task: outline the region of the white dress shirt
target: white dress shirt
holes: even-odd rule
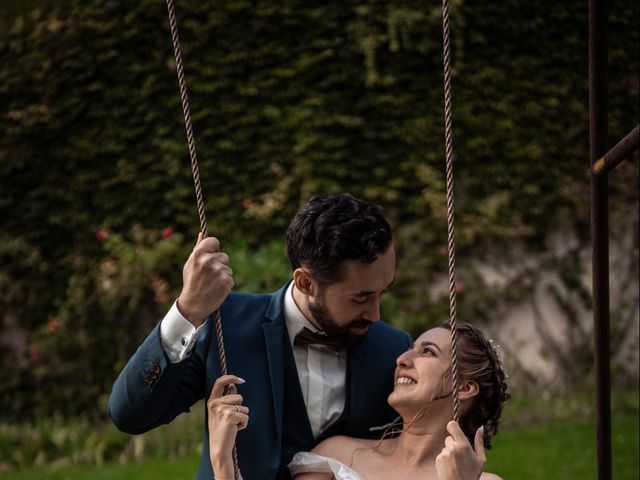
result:
[[[347,352],[344,348],[337,352],[323,345],[312,344],[305,346],[293,346],[296,334],[305,327],[316,333],[323,333],[310,323],[300,310],[293,297],[293,281],[286,291],[284,303],[284,317],[290,342],[292,346],[301,389],[313,434],[316,437],[338,419],[344,410],[346,390]],[[204,324],[196,329],[191,323],[182,316],[175,303],[162,320],[160,328],[161,344],[171,363],[178,363],[187,357],[195,345],[198,334]]]
[[[284,304],[284,316],[290,341],[292,346],[301,388],[313,434],[316,437],[338,419],[344,410],[347,363],[347,353],[345,348],[337,352],[324,345],[312,344],[305,346],[293,346],[295,335],[305,327],[316,333],[323,333],[310,323],[297,306],[293,297],[293,281],[287,289]]]
[[[164,350],[171,363],[177,363],[185,359],[191,351],[195,345],[198,334],[206,322],[206,321],[197,328],[183,316],[178,309],[176,300],[163,319],[160,326],[160,330],[161,342]]]

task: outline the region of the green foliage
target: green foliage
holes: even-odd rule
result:
[[[129,463],[151,458],[158,462],[162,460],[176,461],[181,457],[198,455],[202,447],[202,433],[204,418],[204,406],[200,404],[195,406],[191,414],[181,416],[170,425],[166,425],[142,435],[132,436],[120,432],[109,422],[102,422],[96,425],[89,422],[85,419],[63,419],[58,416],[34,423],[0,423],[0,473],[7,470],[21,470],[47,467],[49,472],[67,468],[73,465],[92,465],[101,467],[109,462]],[[194,470],[196,464],[192,463],[188,471]]]
[[[130,440],[129,436],[109,427],[99,429],[89,424],[86,420],[69,421],[63,422],[59,417],[42,421],[37,426],[27,425],[4,424],[0,426],[0,450],[4,461],[18,468],[51,466],[60,467],[75,464],[101,464],[106,460],[115,460],[114,451],[118,454],[125,449]]]
[[[257,292],[270,292],[279,289],[291,276],[291,268],[286,255],[284,243],[277,241],[272,241],[255,248],[250,248],[246,244],[238,243],[229,247],[230,263],[234,273],[235,289],[240,291]]]
[[[198,227],[165,7],[153,1],[70,0],[63,2],[37,2],[0,35],[0,245],[0,315],[4,328],[0,342],[11,345],[10,354],[0,358],[0,368],[12,367],[12,375],[0,381],[0,411],[23,415],[93,410],[127,357],[177,293],[180,271]],[[280,2],[201,2],[186,0],[178,3],[178,20],[210,231],[230,245],[239,245],[236,268],[248,272],[237,288],[273,289],[287,274],[280,246],[289,220],[300,203],[319,192],[350,191],[382,204],[395,226],[399,260],[397,288],[384,309],[398,311],[396,323],[415,332],[446,316],[446,299],[424,297],[425,288],[446,268],[444,199],[440,4],[393,1],[326,2],[291,0]],[[584,234],[587,223],[587,13],[584,1],[456,2],[452,5],[454,64],[454,126],[458,254],[464,260],[485,247],[521,243],[542,250],[544,237],[557,221],[569,222]],[[637,2],[626,0],[611,9],[610,70],[610,142],[615,142],[638,121],[637,51],[629,47],[639,43]],[[620,209],[636,204],[637,163],[633,163],[612,192]],[[496,300],[484,290],[467,306],[469,319],[486,315]],[[178,235],[160,242],[158,233],[169,224]],[[109,231],[109,241],[95,240],[97,230]],[[261,247],[263,257],[248,252]]]
[[[33,423],[0,423],[0,472],[9,468],[34,468],[47,466],[55,469],[71,465],[102,465],[107,462],[124,462],[138,461],[144,458],[156,458],[175,459],[181,456],[198,453],[202,448],[202,439],[204,420],[204,404],[197,404],[191,414],[181,416],[169,425],[165,425],[143,435],[130,436],[119,431],[107,420],[94,425],[86,419],[66,419],[56,416]]]
[[[13,344],[13,354],[2,358],[2,368],[14,365],[11,380],[0,385],[3,411],[24,412],[29,416],[43,416],[53,411],[69,414],[84,412],[88,415],[105,414],[98,411],[100,398],[104,397],[115,375],[135,348],[142,337],[148,332],[175,297],[175,286],[179,284],[181,269],[187,251],[180,235],[165,229],[163,239],[160,232],[147,232],[135,226],[127,238],[99,230],[94,242],[103,248],[103,254],[99,260],[75,256],[73,271],[65,283],[66,292],[58,299],[46,322],[34,329],[23,345]],[[16,334],[21,334],[20,324],[11,327]]]
[[[99,261],[76,259],[75,271],[69,280],[67,291],[46,323],[33,332],[24,351],[12,351],[19,361],[13,364],[13,376],[0,384],[0,409],[4,412],[21,412],[23,417],[45,417],[52,412],[70,415],[82,413],[92,419],[103,418],[106,413],[106,396],[113,381],[139,343],[162,317],[179,294],[182,266],[194,244],[167,227],[161,231],[146,231],[136,224],[126,236],[101,230],[96,233],[96,243],[101,243],[103,254]],[[289,268],[280,242],[269,242],[256,249],[240,244],[226,246],[233,259],[234,277],[238,288],[260,291],[276,290],[288,278]],[[0,358],[1,368],[10,368],[10,362],[14,362],[13,355]]]

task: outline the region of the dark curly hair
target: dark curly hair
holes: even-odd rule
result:
[[[492,343],[488,341],[479,329],[467,323],[456,322],[456,330],[458,334],[457,352],[458,370],[460,379],[476,381],[479,387],[479,392],[474,398],[469,409],[460,417],[460,426],[472,445],[475,433],[480,426],[484,425],[484,444],[486,449],[491,448],[491,441],[498,431],[499,419],[501,415],[504,402],[511,397],[507,391],[506,376],[500,359]],[[445,322],[437,327],[451,330],[450,322]]]
[[[366,201],[359,199],[348,193],[336,195],[316,196],[297,212],[290,224],[287,233],[287,252],[293,270],[304,266],[309,269],[321,285],[328,285],[339,281],[342,275],[340,264],[345,260],[356,260],[366,263],[372,263],[390,247],[392,240],[391,229],[380,208]]]

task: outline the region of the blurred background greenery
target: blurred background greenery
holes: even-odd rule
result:
[[[181,268],[194,242],[198,225],[164,1],[75,0],[3,1],[0,7],[0,316],[0,476],[11,478],[99,478],[96,468],[71,465],[98,465],[106,478],[170,478],[163,458],[178,466],[174,478],[192,478],[201,436],[201,412],[138,438],[117,433],[106,419],[106,402],[113,380],[141,340],[170,306],[181,287]],[[272,291],[288,278],[289,270],[283,246],[286,227],[295,210],[315,193],[348,191],[381,204],[393,224],[398,255],[398,279],[384,305],[384,318],[414,334],[447,317],[447,293],[438,288],[446,271],[440,2],[432,1],[210,1],[180,0],[177,13],[210,229],[230,255],[238,290]],[[514,396],[490,466],[514,478],[595,478],[591,330],[580,319],[591,309],[584,252],[589,248],[588,172],[587,1],[471,1],[455,0],[452,5],[456,204],[460,317],[499,335],[507,330],[498,321],[533,299],[536,284],[547,290],[559,312],[549,322],[565,325],[568,333],[558,341],[538,329],[555,372],[547,377],[527,368],[527,358],[507,355]],[[612,240],[627,262],[611,274],[622,295],[612,303],[613,352],[638,333],[638,154],[611,174]],[[639,6],[636,0],[620,0],[611,9],[609,63],[609,132],[612,145],[639,121]],[[613,360],[616,422],[616,478],[638,478],[638,370],[634,343]],[[497,287],[474,262],[494,264],[506,261],[515,273]],[[533,442],[541,451],[568,448],[566,472],[528,447]],[[507,354],[518,349],[505,332],[500,339]],[[112,463],[143,462],[127,473]],[[560,256],[552,244],[558,235],[564,248]],[[556,284],[543,284],[550,274]]]

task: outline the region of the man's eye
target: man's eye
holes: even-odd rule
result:
[[[353,299],[352,298],[352,302],[356,304],[361,305],[365,304],[367,301],[366,297],[365,299],[360,301],[361,300]]]

